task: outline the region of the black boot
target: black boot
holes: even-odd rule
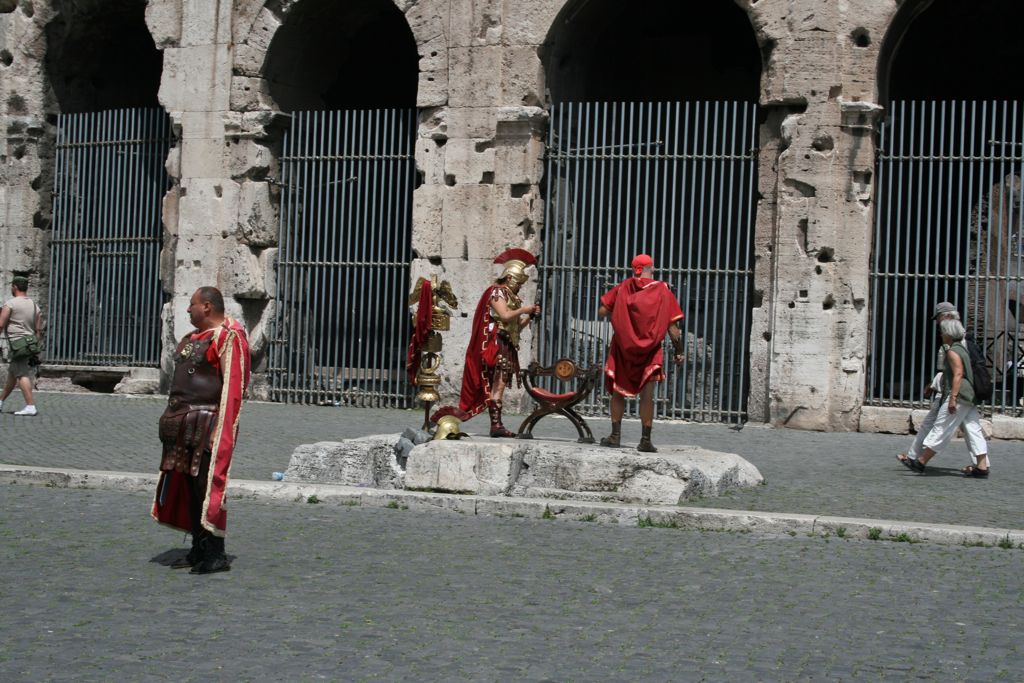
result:
[[[195,574],[205,574],[226,571],[230,570],[230,564],[225,553],[224,538],[208,534],[201,540],[202,556],[201,561],[192,568],[190,573]]]
[[[641,452],[646,452],[653,453],[659,450],[651,443],[651,426],[642,426],[642,437],[636,449]]]
[[[612,424],[611,434],[607,437],[602,438],[599,445],[606,447],[618,448],[621,444],[621,420],[619,421],[613,421]]]
[[[490,436],[494,438],[514,438],[516,434],[505,428],[502,422],[502,408],[501,404],[495,401],[488,401],[487,404],[491,423]]]
[[[191,547],[187,554],[171,563],[170,566],[173,569],[178,569],[191,568],[200,562],[202,558],[201,544],[200,540],[202,536],[201,532],[193,531]]]

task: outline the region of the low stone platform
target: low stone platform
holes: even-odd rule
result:
[[[293,454],[285,477],[286,481],[331,483],[379,488],[487,495],[654,504],[679,504],[695,498],[721,495],[725,492],[764,484],[764,480],[757,468],[738,455],[713,451],[691,446],[659,446],[659,453],[647,454],[631,449],[611,449],[557,440],[488,440],[429,441],[404,452],[398,434],[372,436],[340,442],[322,442],[298,447]]]

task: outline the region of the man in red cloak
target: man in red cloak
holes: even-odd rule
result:
[[[203,574],[230,570],[223,543],[226,530],[226,487],[235,444],[242,400],[250,378],[250,353],[245,330],[236,320],[226,317],[222,293],[214,287],[201,287],[191,297],[188,313],[195,330],[185,336],[177,346],[174,358],[175,368],[169,392],[168,406],[160,419],[160,436],[163,446],[159,480],[152,510],[153,517],[161,523],[192,534],[192,547],[187,555],[171,565],[175,568],[191,567],[192,573]]]
[[[487,408],[491,420],[490,437],[515,437],[515,433],[505,428],[502,422],[502,401],[505,388],[519,373],[518,351],[521,332],[540,311],[540,305],[524,305],[518,296],[520,289],[528,280],[525,270],[528,266],[536,264],[536,257],[523,249],[509,249],[497,257],[494,262],[505,265],[502,274],[482,294],[475,313],[470,341],[466,354],[459,408],[442,407],[430,417],[435,424],[444,415],[454,415],[464,422]]]
[[[640,414],[642,426],[642,438],[636,450],[644,452],[658,452],[651,442],[651,431],[653,420],[653,397],[655,382],[664,380],[662,341],[668,332],[675,350],[674,361],[678,366],[684,359],[681,332],[676,322],[684,317],[677,300],[666,283],[653,279],[653,260],[649,255],[641,254],[632,260],[634,276],[616,286],[600,298],[599,316],[604,317],[610,315],[614,333],[605,365],[606,389],[611,395],[611,410],[612,430],[610,436],[600,440],[603,446],[620,447],[621,422],[625,409],[625,398],[640,396]]]

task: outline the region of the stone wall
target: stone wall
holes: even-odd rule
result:
[[[872,222],[874,137],[880,114],[877,78],[880,49],[901,5],[897,0],[734,0],[747,16],[763,57],[760,97],[762,111],[752,324],[749,418],[803,429],[857,429],[864,396],[869,307],[868,270]],[[483,286],[496,275],[492,257],[509,246],[540,250],[544,215],[541,191],[547,99],[542,49],[567,0],[393,0],[413,35],[420,58],[416,104],[421,111],[415,161],[422,181],[413,196],[413,277],[435,273],[451,281],[463,305],[446,338],[446,397],[456,395],[472,311]],[[184,306],[197,285],[216,283],[228,296],[230,309],[251,329],[256,371],[264,370],[268,330],[274,315],[278,190],[274,184],[281,137],[288,120],[274,101],[266,77],[267,55],[276,34],[306,0],[149,0],[145,21],[164,60],[158,100],[172,117],[178,140],[166,163],[174,184],[164,203],[165,247],[162,262],[167,347],[189,327]],[[49,168],[39,142],[49,134],[44,29],[59,3],[54,0],[0,4],[0,125],[0,269],[28,272],[45,284]]]

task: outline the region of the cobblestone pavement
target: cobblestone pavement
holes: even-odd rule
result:
[[[148,518],[148,495],[7,485],[0,488],[0,552],[5,586],[0,631],[0,681],[416,680],[533,681],[650,680],[1018,680],[1024,667],[1024,598],[1020,576],[1022,550],[688,531],[390,510],[237,502],[233,505],[227,551],[236,557],[232,572],[200,578],[159,564],[185,552],[182,536]]]
[[[895,462],[894,454],[909,445],[910,437],[877,434],[804,432],[750,425],[739,431],[721,425],[655,424],[654,443],[681,443],[740,454],[756,465],[767,479],[765,487],[690,504],[762,511],[849,516],[1024,529],[1024,514],[1020,506],[1020,491],[1024,489],[1024,442],[992,441],[993,473],[988,481],[961,478],[958,469],[969,461],[961,440],[934,460],[926,476],[916,475]],[[42,414],[33,418],[15,417],[10,413],[20,407],[20,396],[14,395],[0,416],[0,463],[73,468],[152,472],[157,464],[156,420],[163,407],[162,399],[77,394],[41,393],[37,401]],[[263,480],[286,468],[291,453],[297,444],[392,432],[421,424],[421,412],[248,403],[243,410],[238,449],[232,469],[232,477]],[[575,439],[575,432],[567,420],[543,420],[534,432],[539,437]],[[639,436],[639,423],[624,423],[624,441],[634,444]],[[483,431],[487,426],[484,415],[466,424],[469,431]],[[608,421],[592,420],[595,435],[608,430]],[[511,418],[508,424],[517,425],[521,418]]]

